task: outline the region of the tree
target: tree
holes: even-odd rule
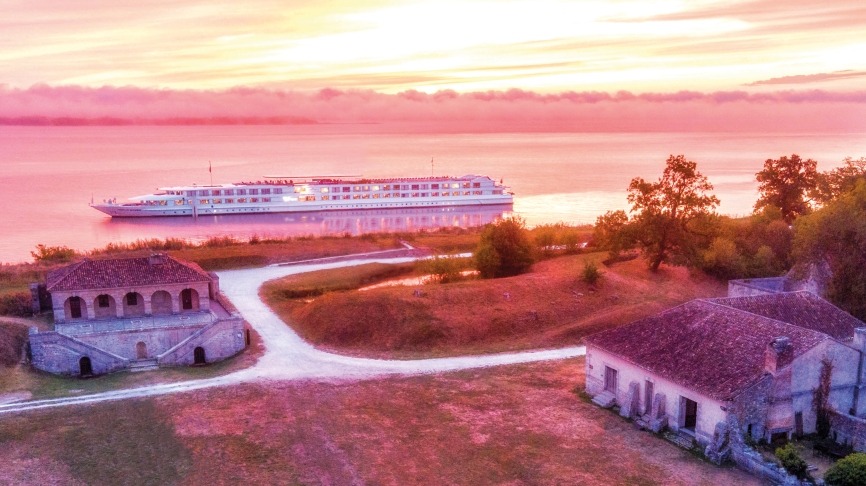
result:
[[[47,263],[65,263],[74,259],[77,255],[76,251],[65,246],[47,246],[43,244],[37,244],[37,251],[31,251],[31,255],[36,262]]]
[[[475,265],[482,278],[496,278],[517,275],[526,271],[534,262],[533,245],[524,221],[516,215],[494,223],[486,225],[482,232],[478,248],[475,253]]]
[[[629,219],[625,211],[618,210],[616,211],[608,211],[604,214],[597,217],[593,234],[593,243],[595,247],[601,250],[607,250],[612,258],[616,258],[625,249],[633,245],[634,242],[628,229]]]
[[[857,181],[866,179],[866,156],[856,160],[850,157],[846,157],[843,161],[842,166],[827,172],[823,172],[818,175],[815,194],[815,198],[820,204],[825,204],[836,199],[843,194],[851,191],[856,187]]]
[[[831,275],[826,294],[827,298],[837,305],[860,319],[866,319],[866,180],[859,182],[853,190],[841,196],[810,215],[798,219],[795,224],[794,253],[795,261],[801,264],[828,265]]]
[[[755,205],[755,211],[761,210],[766,207],[774,207],[780,209],[784,220],[789,224],[800,215],[806,214],[811,210],[811,206],[809,197],[815,193],[818,179],[817,164],[813,159],[802,160],[798,154],[793,154],[789,157],[783,156],[778,159],[767,159],[764,163],[763,170],[756,174],[756,178],[759,183],[760,196]]]
[[[695,245],[700,237],[707,237],[701,226],[707,223],[719,201],[715,196],[706,194],[714,188],[703,175],[697,171],[695,162],[687,160],[684,155],[671,156],[667,160],[662,177],[656,182],[648,182],[641,178],[634,178],[629,185],[628,201],[632,205],[631,212],[635,214],[631,224],[635,239],[642,248],[652,270],[656,271],[663,262],[679,263],[695,260]]]
[[[793,443],[789,443],[781,447],[780,447],[775,450],[775,455],[785,469],[791,474],[795,476],[799,479],[805,479],[810,477],[808,470],[808,465],[805,460],[803,460]]]
[[[828,469],[824,476],[825,483],[831,486],[861,486],[866,484],[866,453],[852,453],[839,460]]]

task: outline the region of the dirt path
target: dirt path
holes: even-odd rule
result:
[[[401,263],[415,260],[419,256],[404,256],[396,258],[389,255],[361,255],[351,258],[346,257],[324,263],[298,263],[290,265],[274,265],[262,268],[218,272],[222,291],[260,335],[266,349],[264,354],[254,366],[220,377],[106,392],[76,397],[38,400],[0,405],[0,415],[14,412],[122,399],[154,396],[255,381],[319,379],[354,380],[370,379],[390,375],[412,375],[547,360],[563,359],[585,354],[584,346],[547,350],[488,355],[410,360],[383,360],[352,357],[329,353],[317,349],[302,339],[260,300],[258,291],[263,282],[293,274],[376,262],[387,263]]]

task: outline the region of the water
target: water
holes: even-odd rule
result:
[[[83,250],[143,238],[175,236],[197,240],[216,235],[267,236],[418,229],[424,227],[481,225],[506,212],[508,208],[456,210],[444,214],[432,211],[296,214],[249,218],[240,216],[187,219],[114,220],[88,207],[89,201],[116,197],[119,201],[163,186],[210,182],[209,163],[213,164],[213,183],[257,180],[266,175],[302,176],[310,175],[419,176],[434,173],[438,175],[484,174],[504,181],[516,194],[513,210],[525,218],[530,225],[555,222],[590,223],[607,209],[627,209],[626,189],[632,177],[659,178],[667,155],[684,153],[714,183],[722,214],[748,215],[757,197],[754,175],[766,159],[793,153],[819,160],[819,171],[838,166],[845,156],[866,156],[866,134],[616,133],[533,133],[433,134],[400,132],[381,125],[329,125],[317,126],[47,127],[0,127],[0,262],[28,261],[35,244],[64,245]]]

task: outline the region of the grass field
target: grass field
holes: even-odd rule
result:
[[[549,485],[560,484],[615,485],[685,485],[760,484],[742,471],[713,466],[647,432],[641,432],[615,414],[587,403],[574,391],[583,388],[583,359],[503,367],[427,376],[348,383],[272,383],[202,391],[159,398],[103,404],[0,418],[0,446],[5,464],[0,470],[0,484],[38,483],[43,484],[354,484],[408,485],[453,484]]]
[[[609,327],[621,325],[695,298],[725,295],[726,287],[722,283],[679,267],[664,267],[657,273],[649,272],[643,261],[634,260],[603,267],[601,254],[586,254],[554,258],[537,263],[530,273],[515,277],[490,280],[471,280],[446,284],[388,287],[362,292],[348,290],[328,292],[317,298],[293,298],[295,288],[306,289],[310,280],[342,280],[348,282],[362,280],[371,272],[371,268],[341,269],[338,275],[330,271],[271,282],[263,287],[262,294],[267,303],[307,340],[324,348],[355,354],[397,357],[409,357],[469,354],[578,344],[583,336]],[[605,274],[595,286],[582,282],[581,275],[586,261],[596,262]]]

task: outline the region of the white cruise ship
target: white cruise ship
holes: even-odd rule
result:
[[[459,177],[382,178],[322,177],[265,177],[263,181],[201,186],[196,185],[159,188],[157,193],[135,197],[125,204],[112,199],[99,203],[90,203],[92,207],[113,217],[192,216],[347,210],[493,205],[513,204],[513,194],[503,185],[486,176],[467,175]]]

